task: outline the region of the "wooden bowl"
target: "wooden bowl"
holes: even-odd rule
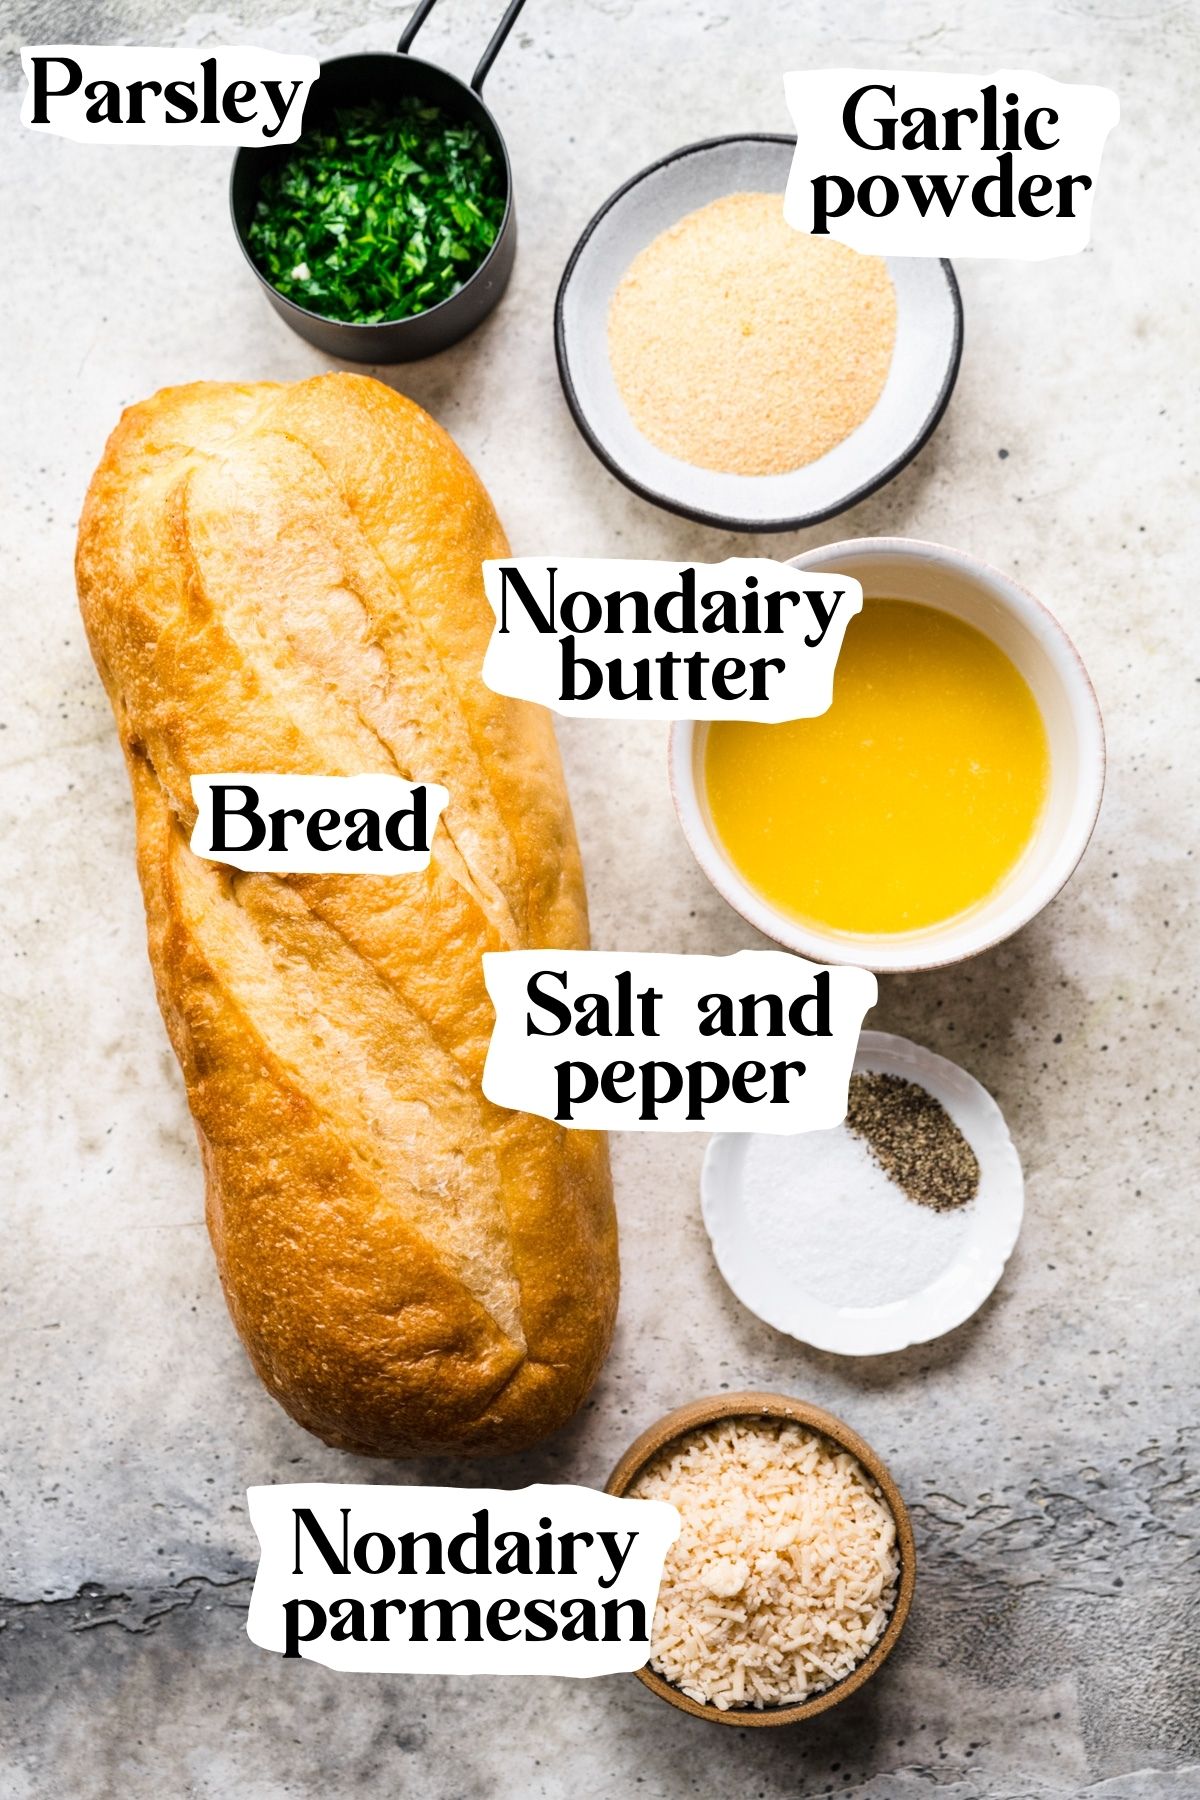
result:
[[[803,1702],[767,1708],[736,1708],[725,1710],[692,1699],[649,1667],[649,1663],[635,1673],[653,1693],[689,1714],[724,1725],[758,1727],[786,1725],[810,1718],[849,1698],[875,1674],[893,1650],[908,1617],[915,1583],[915,1544],[907,1510],[890,1472],[873,1449],[837,1417],[816,1406],[784,1396],[754,1390],[706,1397],[672,1411],[642,1433],[621,1458],[609,1478],[606,1492],[624,1496],[648,1463],[668,1444],[696,1429],[730,1418],[793,1422],[822,1435],[857,1459],[879,1488],[895,1520],[900,1571],[896,1602],[883,1634],[863,1661],[836,1685]]]

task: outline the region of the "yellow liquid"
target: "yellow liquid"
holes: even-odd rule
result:
[[[1007,656],[981,632],[944,612],[909,601],[870,598],[849,626],[836,670],[833,703],[824,716],[776,725],[722,720],[707,732],[704,781],[718,839],[745,880],[765,898],[801,920],[847,932],[881,934],[916,930],[958,915],[986,898],[1010,873],[1031,839],[1048,789],[1049,755],[1045,728],[1032,692]]]

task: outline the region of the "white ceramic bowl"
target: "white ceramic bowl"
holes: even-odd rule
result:
[[[702,1214],[720,1272],[738,1299],[763,1321],[816,1348],[843,1355],[885,1354],[940,1337],[973,1315],[996,1287],[1019,1236],[1025,1202],[1021,1164],[996,1101],[966,1070],[905,1038],[864,1030],[855,1056],[854,1071],[893,1074],[919,1085],[942,1104],[975,1153],[980,1167],[979,1192],[957,1215],[934,1215],[898,1193],[896,1209],[910,1212],[922,1255],[929,1252],[945,1230],[948,1246],[934,1268],[914,1275],[906,1288],[897,1265],[897,1289],[886,1301],[866,1304],[837,1300],[824,1287],[826,1272],[809,1266],[800,1282],[778,1243],[758,1233],[744,1179],[752,1133],[718,1133],[710,1139],[701,1175]],[[833,1198],[825,1172],[826,1144],[846,1131],[841,1125],[830,1132],[805,1132],[769,1142],[792,1158],[791,1191],[806,1187],[840,1226],[847,1261],[852,1269],[862,1229],[851,1203]]]
[[[614,193],[586,227],[567,265],[556,301],[555,338],[561,385],[575,421],[592,450],[616,477],[645,499],[681,515],[730,530],[762,532],[798,529],[849,508],[896,475],[922,448],[942,418],[957,376],[963,341],[962,305],[950,262],[928,257],[886,259],[898,303],[895,347],[885,387],[869,416],[844,440],[814,462],[779,475],[745,476],[700,469],[657,448],[640,433],[619,394],[609,359],[607,325],[612,296],[639,251],[686,215],[719,198],[738,192],[779,192],[781,205],[794,153],[793,137],[745,134],[690,144],[642,170]]]
[[[1050,745],[1050,788],[1035,835],[1018,863],[998,889],[976,906],[948,920],[910,932],[891,934],[843,933],[797,920],[757,893],[735,869],[716,836],[704,791],[703,763],[707,723],[686,720],[673,726],[670,744],[670,780],[677,813],[691,850],[712,884],[747,921],[785,947],[821,963],[860,965],[881,972],[928,968],[962,960],[1001,941],[1032,919],[1060,890],[1076,866],[1092,834],[1103,790],[1105,756],[1102,720],[1094,690],[1077,651],[1050,611],[1001,571],[946,546],[899,538],[869,538],[833,543],[792,559],[797,568],[847,574],[861,581],[865,596],[907,599],[943,609],[981,630],[1007,654],[1029,685],[1041,712]]]

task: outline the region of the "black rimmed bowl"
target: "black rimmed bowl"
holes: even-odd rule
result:
[[[617,190],[588,224],[570,257],[559,288],[555,318],[556,352],[564,394],[576,423],[592,450],[615,476],[640,496],[668,510],[711,526],[756,533],[802,529],[845,510],[893,478],[925,445],[945,411],[958,372],[963,340],[962,305],[951,263],[931,258],[886,258],[897,299],[897,330],[891,368],[882,394],[863,424],[825,455],[797,470],[766,476],[724,474],[690,465],[658,449],[638,430],[619,395],[608,355],[607,316],[615,289],[639,252],[683,217],[713,201],[738,192],[779,192],[782,203],[795,141],[781,135],[747,134],[690,144],[646,168]]]
[[[503,137],[481,94],[486,77],[525,0],[510,1],[468,85],[440,67],[410,55],[408,48],[437,0],[422,0],[412,15],[395,52],[354,54],[323,61],[305,108],[304,127],[327,122],[338,109],[379,101],[389,106],[409,97],[437,105],[451,120],[475,124],[495,154],[503,172],[505,208],[497,236],[481,263],[455,293],[426,310],[400,319],[359,323],[330,319],[287,298],[274,287],[253,258],[246,238],[267,169],[287,160],[295,146],[240,148],[235,157],[230,184],[231,213],[239,245],[274,310],[302,337],[338,360],[375,364],[416,360],[444,350],[476,328],[498,303],[508,283],[516,253],[517,233],[511,164]]]

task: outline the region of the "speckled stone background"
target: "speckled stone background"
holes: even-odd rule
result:
[[[0,1794],[26,1796],[412,1796],[857,1796],[864,1800],[1018,1800],[1074,1794],[1133,1800],[1200,1794],[1196,1281],[1193,989],[1185,962],[1193,828],[1186,823],[1196,676],[1195,563],[1187,553],[1195,368],[1195,10],[1154,0],[934,4],[934,0],[532,0],[488,88],[516,161],[523,239],[510,295],[480,334],[439,360],[388,374],[453,430],[488,481],[518,549],[716,559],[744,547],[785,554],[833,537],[890,531],[947,540],[1009,567],[1058,611],[1091,667],[1109,723],[1110,782],[1096,839],[1066,893],[1017,939],[963,968],[885,982],[871,1025],[908,1034],[965,1063],[1004,1108],[1028,1171],[1027,1224],[1002,1286],[977,1319],[935,1346],[856,1364],[810,1352],[760,1325],[723,1288],[698,1218],[699,1137],[623,1136],[613,1146],[624,1246],[624,1292],[617,1345],[584,1416],[541,1453],[491,1469],[497,1480],[602,1479],[633,1433],[672,1404],[722,1386],[764,1385],[812,1397],[848,1417],[889,1460],[915,1514],[921,1573],[911,1625],[891,1667],[860,1699],[806,1730],[719,1732],[668,1711],[629,1676],[591,1682],[354,1678],[283,1663],[250,1645],[243,1626],[256,1549],[243,1502],[246,1484],[289,1479],[470,1480],[468,1467],[376,1466],[329,1452],[288,1421],[255,1382],[227,1319],[206,1238],[196,1148],[146,968],[125,775],[75,612],[71,567],[75,518],[88,475],[123,402],[193,376],[297,378],[326,365],[268,312],[241,263],[227,223],[225,152],[81,148],[19,128],[15,46],[31,41],[252,42],[323,51],[390,44],[404,8],[337,0],[284,17],[281,0],[192,17],[158,0],[4,6],[4,504],[0,514],[5,676],[0,738],[3,829],[3,1410],[0,1433]],[[590,457],[561,402],[550,339],[554,285],[577,232],[615,183],[684,140],[742,128],[787,130],[780,70],[833,63],[985,70],[1005,64],[1116,87],[1124,116],[1106,151],[1090,253],[1044,264],[960,266],[968,333],[960,385],[936,439],[889,489],[816,533],[752,544],[679,523],[629,496]],[[722,951],[753,941],[689,861],[667,799],[662,727],[576,723],[560,733],[586,856],[598,946]],[[443,0],[421,48],[469,69],[500,0]]]

